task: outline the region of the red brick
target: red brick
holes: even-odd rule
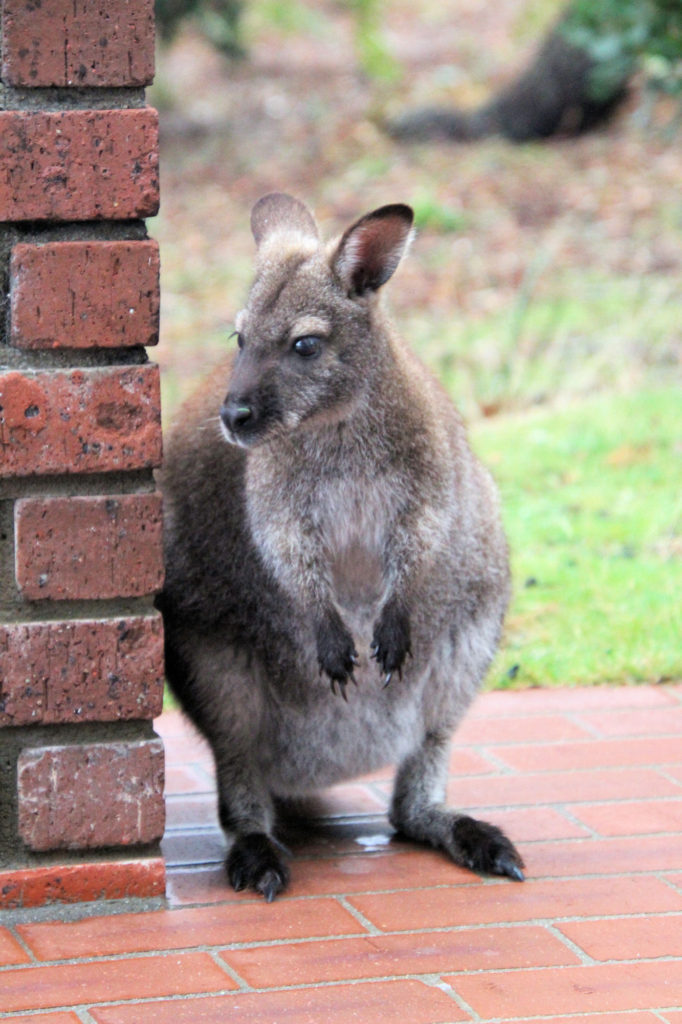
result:
[[[546,1018],[535,1017],[527,1024],[660,1024],[661,1017],[648,1012],[636,1013],[624,1012],[626,1013],[602,1014],[581,1014],[579,1018],[572,1016],[554,1016]]]
[[[589,834],[587,829],[571,821],[562,813],[551,807],[499,809],[475,809],[475,816],[483,818],[503,829],[517,844],[531,841],[580,837]],[[456,787],[453,787],[455,795],[453,801],[456,805]]]
[[[323,892],[341,894],[370,891],[397,889],[416,889],[422,886],[449,885],[471,892],[476,883],[476,877],[470,872],[456,866],[444,854],[425,848],[415,848],[405,852],[391,852],[390,846],[380,858],[376,854],[305,860],[297,859],[294,868],[294,887],[297,895],[312,894]]]
[[[159,253],[157,243],[151,240],[141,241],[71,241],[42,244],[21,243],[13,247],[10,266],[11,344],[24,349],[115,347],[156,344],[158,337],[159,303]]]
[[[519,692],[496,690],[479,695],[468,714],[477,717],[498,717],[504,719],[517,715],[524,717],[535,714],[581,713],[588,710],[611,710],[618,709],[674,706],[677,702],[674,695],[674,687],[650,686],[646,685],[620,686],[579,687],[541,688]]]
[[[161,436],[159,374],[156,364],[86,369],[29,371],[10,371],[0,375],[0,432],[3,454],[0,477],[86,472],[99,472],[149,468],[159,465],[161,458]]]
[[[541,927],[513,927],[515,928],[447,931],[434,931],[417,935],[388,935],[326,940],[229,951],[220,955],[250,985],[260,988],[299,984],[315,984],[331,981],[425,974],[436,974],[451,970],[455,963],[462,970],[517,968],[531,965],[574,964],[578,957]]]
[[[603,767],[621,767],[644,765],[676,764],[682,762],[682,745],[678,737],[669,737],[592,740],[583,742],[569,742],[552,745],[511,746],[497,747],[495,754],[519,771],[550,772]]]
[[[682,708],[678,707],[663,708],[596,712],[580,715],[578,720],[596,733],[606,737],[629,736],[682,735]]]
[[[625,914],[682,911],[682,896],[657,879],[646,876],[539,881],[530,880],[522,885],[510,885],[506,882],[486,885],[427,888],[411,891],[351,896],[349,901],[374,925],[384,931],[398,931],[466,925],[532,922],[543,919],[551,921],[558,917],[594,917]]]
[[[31,958],[29,956],[8,930],[4,928],[0,928],[0,966],[14,965],[31,962]]]
[[[212,865],[207,867],[180,869],[174,869],[168,874],[167,897],[170,907],[180,907],[192,904],[212,904],[226,902],[229,898],[225,885],[225,871],[223,865]],[[164,840],[164,850],[166,845],[166,840]]]
[[[682,915],[678,914],[603,920],[568,922],[557,925],[558,929],[596,961],[651,959],[666,957],[676,957],[682,959]],[[630,907],[631,913],[636,908]]]
[[[484,1019],[497,1018],[504,1020],[536,1015],[551,1015],[639,1010],[682,1005],[682,971],[677,963],[665,962],[568,967],[560,971],[540,970],[522,970],[510,972],[487,972],[446,978],[460,996]]]
[[[512,743],[553,742],[585,738],[591,735],[586,728],[582,728],[566,717],[558,715],[535,715],[526,717],[493,718],[467,717],[455,733],[455,744],[483,744]]]
[[[349,1024],[356,1021],[368,1024],[402,1024],[451,1024],[471,1019],[448,994],[435,987],[411,979],[363,984],[325,986],[318,989],[285,990],[276,992],[238,993],[222,997],[207,997],[202,999],[94,1008],[89,1013],[98,1024],[225,1024],[229,1021],[242,1024]]]
[[[167,743],[168,749],[168,764],[173,764],[181,767],[189,763],[195,764],[201,762],[207,765],[212,765],[213,760],[210,748],[207,741],[201,736],[193,725],[180,711],[165,709],[155,724],[158,734],[162,736]]]
[[[0,221],[128,219],[152,216],[158,211],[158,115],[152,108],[115,110],[25,111],[0,111]]]
[[[29,87],[68,86],[104,86],[121,87],[141,86],[151,83],[154,71],[154,27],[153,0],[81,0],[73,4],[58,0],[42,0],[39,4],[18,0],[5,0],[2,13],[2,79],[7,85]]]
[[[55,1012],[57,1013],[23,1015],[19,1017],[3,1018],[3,1024],[80,1024],[79,1018],[73,1013],[69,1013]]]
[[[200,771],[191,766],[169,766],[167,770],[167,792],[174,793],[180,790],[184,793],[210,793],[215,805],[215,780],[208,775],[203,766]]]
[[[524,851],[528,877],[553,877],[591,874],[608,876],[633,872],[672,871],[679,868],[680,858],[680,835],[654,835],[648,836],[577,840],[558,842],[529,844]]]
[[[448,798],[454,806],[472,808],[523,805],[558,804],[632,798],[664,797],[679,795],[680,788],[654,768],[622,768],[616,769],[597,769],[548,773],[541,772],[519,775],[506,775],[486,780],[484,787],[479,779],[452,779],[448,787]]]
[[[18,931],[39,960],[51,960],[168,950],[201,946],[223,946],[235,943],[299,939],[322,935],[344,935],[366,932],[352,914],[331,899],[280,900],[269,906],[262,900],[245,902],[243,898],[238,902],[231,902],[219,907],[209,907],[90,918],[75,922],[54,922],[19,925]],[[222,892],[228,897],[226,883]]]
[[[147,857],[132,861],[120,860],[93,861],[84,863],[54,864],[31,868],[0,871],[0,909],[35,907],[53,903],[72,903],[133,898],[150,898],[163,896],[165,891],[165,865],[162,857]]]
[[[455,746],[451,752],[449,760],[449,772],[458,776],[489,775],[498,772],[498,766],[486,758],[483,753]],[[394,772],[390,772],[385,776],[392,781]]]
[[[646,1012],[625,1013],[589,1014],[582,1014],[578,1017],[574,1016],[553,1016],[545,1018],[535,1017],[526,1024],[660,1024],[661,1018],[652,1013]]]
[[[36,851],[60,849],[84,849],[152,843],[163,835],[164,826],[163,777],[163,745],[160,739],[103,743],[74,746],[58,746],[27,748],[20,753],[17,768],[19,834],[29,848]]]
[[[0,625],[0,725],[50,724],[79,721],[109,721],[134,718],[149,719],[161,713],[163,698],[163,641],[160,615],[115,619],[98,619]]]
[[[93,1003],[200,993],[235,989],[235,983],[206,953],[174,954],[164,957],[145,957],[120,960],[11,969],[2,973],[2,1005],[5,1012],[72,1005],[75,996],[79,1003]]]
[[[637,802],[622,802],[599,805],[582,805],[571,809],[578,819],[602,836],[628,836],[658,833],[682,832],[682,798],[675,800],[653,800]]]
[[[140,596],[157,591],[163,582],[161,497],[158,493],[130,495],[22,499],[15,503],[16,579],[25,599],[91,599]]]

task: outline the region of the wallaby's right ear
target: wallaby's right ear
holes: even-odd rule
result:
[[[332,259],[332,267],[350,295],[362,295],[368,290],[377,291],[394,273],[412,237],[413,210],[405,204],[392,204],[380,208],[366,215],[346,230]]]
[[[303,203],[291,196],[283,193],[271,193],[264,196],[254,205],[251,215],[251,229],[256,243],[259,247],[264,239],[276,231],[298,232],[317,240],[319,236],[317,226],[310,212]]]

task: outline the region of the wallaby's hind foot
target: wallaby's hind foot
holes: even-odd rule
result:
[[[288,886],[290,874],[279,848],[266,833],[251,833],[238,837],[234,842],[227,857],[226,866],[229,881],[237,892],[248,888],[252,889],[264,896],[265,900],[269,903]]]
[[[518,851],[500,828],[487,822],[457,813],[441,806],[426,807],[422,812],[411,815],[408,821],[402,822],[392,815],[392,823],[399,833],[413,840],[426,843],[437,849],[444,850],[456,864],[478,873],[505,876],[517,881],[524,881],[523,867],[524,863]]]
[[[463,814],[447,807],[443,802],[446,789],[449,744],[447,734],[433,732],[427,736],[420,747],[403,761],[397,774],[389,818],[394,828],[407,837],[445,851],[456,864],[479,873],[505,876],[518,881],[524,881],[522,856],[499,827]]]
[[[452,847],[447,849],[454,861],[479,873],[506,876],[517,881],[524,881],[523,867],[524,863],[517,850],[500,828],[487,822],[467,816],[456,816],[452,828]]]

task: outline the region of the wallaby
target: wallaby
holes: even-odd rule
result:
[[[458,865],[522,880],[522,858],[499,828],[444,807],[450,735],[475,694],[497,646],[509,591],[508,557],[494,485],[468,446],[463,425],[449,398],[391,327],[377,293],[396,269],[412,235],[412,209],[397,203],[364,215],[327,248],[321,243],[314,217],[300,201],[279,193],[264,196],[252,209],[251,224],[258,251],[256,273],[245,308],[236,318],[237,350],[184,407],[169,442],[161,481],[166,507],[166,584],[159,600],[165,623],[167,677],[186,712],[211,743],[216,765],[220,823],[232,841],[225,866],[236,890],[251,887],[270,901],[289,884],[285,852],[275,837],[275,803],[389,764],[398,764],[389,820],[400,834],[444,850]]]

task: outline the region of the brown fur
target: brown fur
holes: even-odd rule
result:
[[[412,212],[402,204],[383,207],[353,224],[338,242],[322,246],[311,213],[294,198],[274,193],[256,204],[251,221],[258,248],[256,274],[246,307],[237,319],[240,347],[183,408],[170,440],[161,481],[165,495],[167,581],[160,602],[166,624],[168,680],[190,716],[210,740],[216,760],[221,823],[234,840],[226,866],[234,887],[252,886],[271,900],[288,882],[288,870],[274,836],[274,799],[308,792],[389,762],[399,764],[390,818],[401,832],[444,849],[457,863],[518,878],[522,859],[498,829],[450,811],[442,805],[450,734],[481,683],[497,643],[509,591],[507,552],[491,478],[471,453],[461,421],[446,394],[395,332],[382,311],[378,290],[392,276],[410,239]]]

